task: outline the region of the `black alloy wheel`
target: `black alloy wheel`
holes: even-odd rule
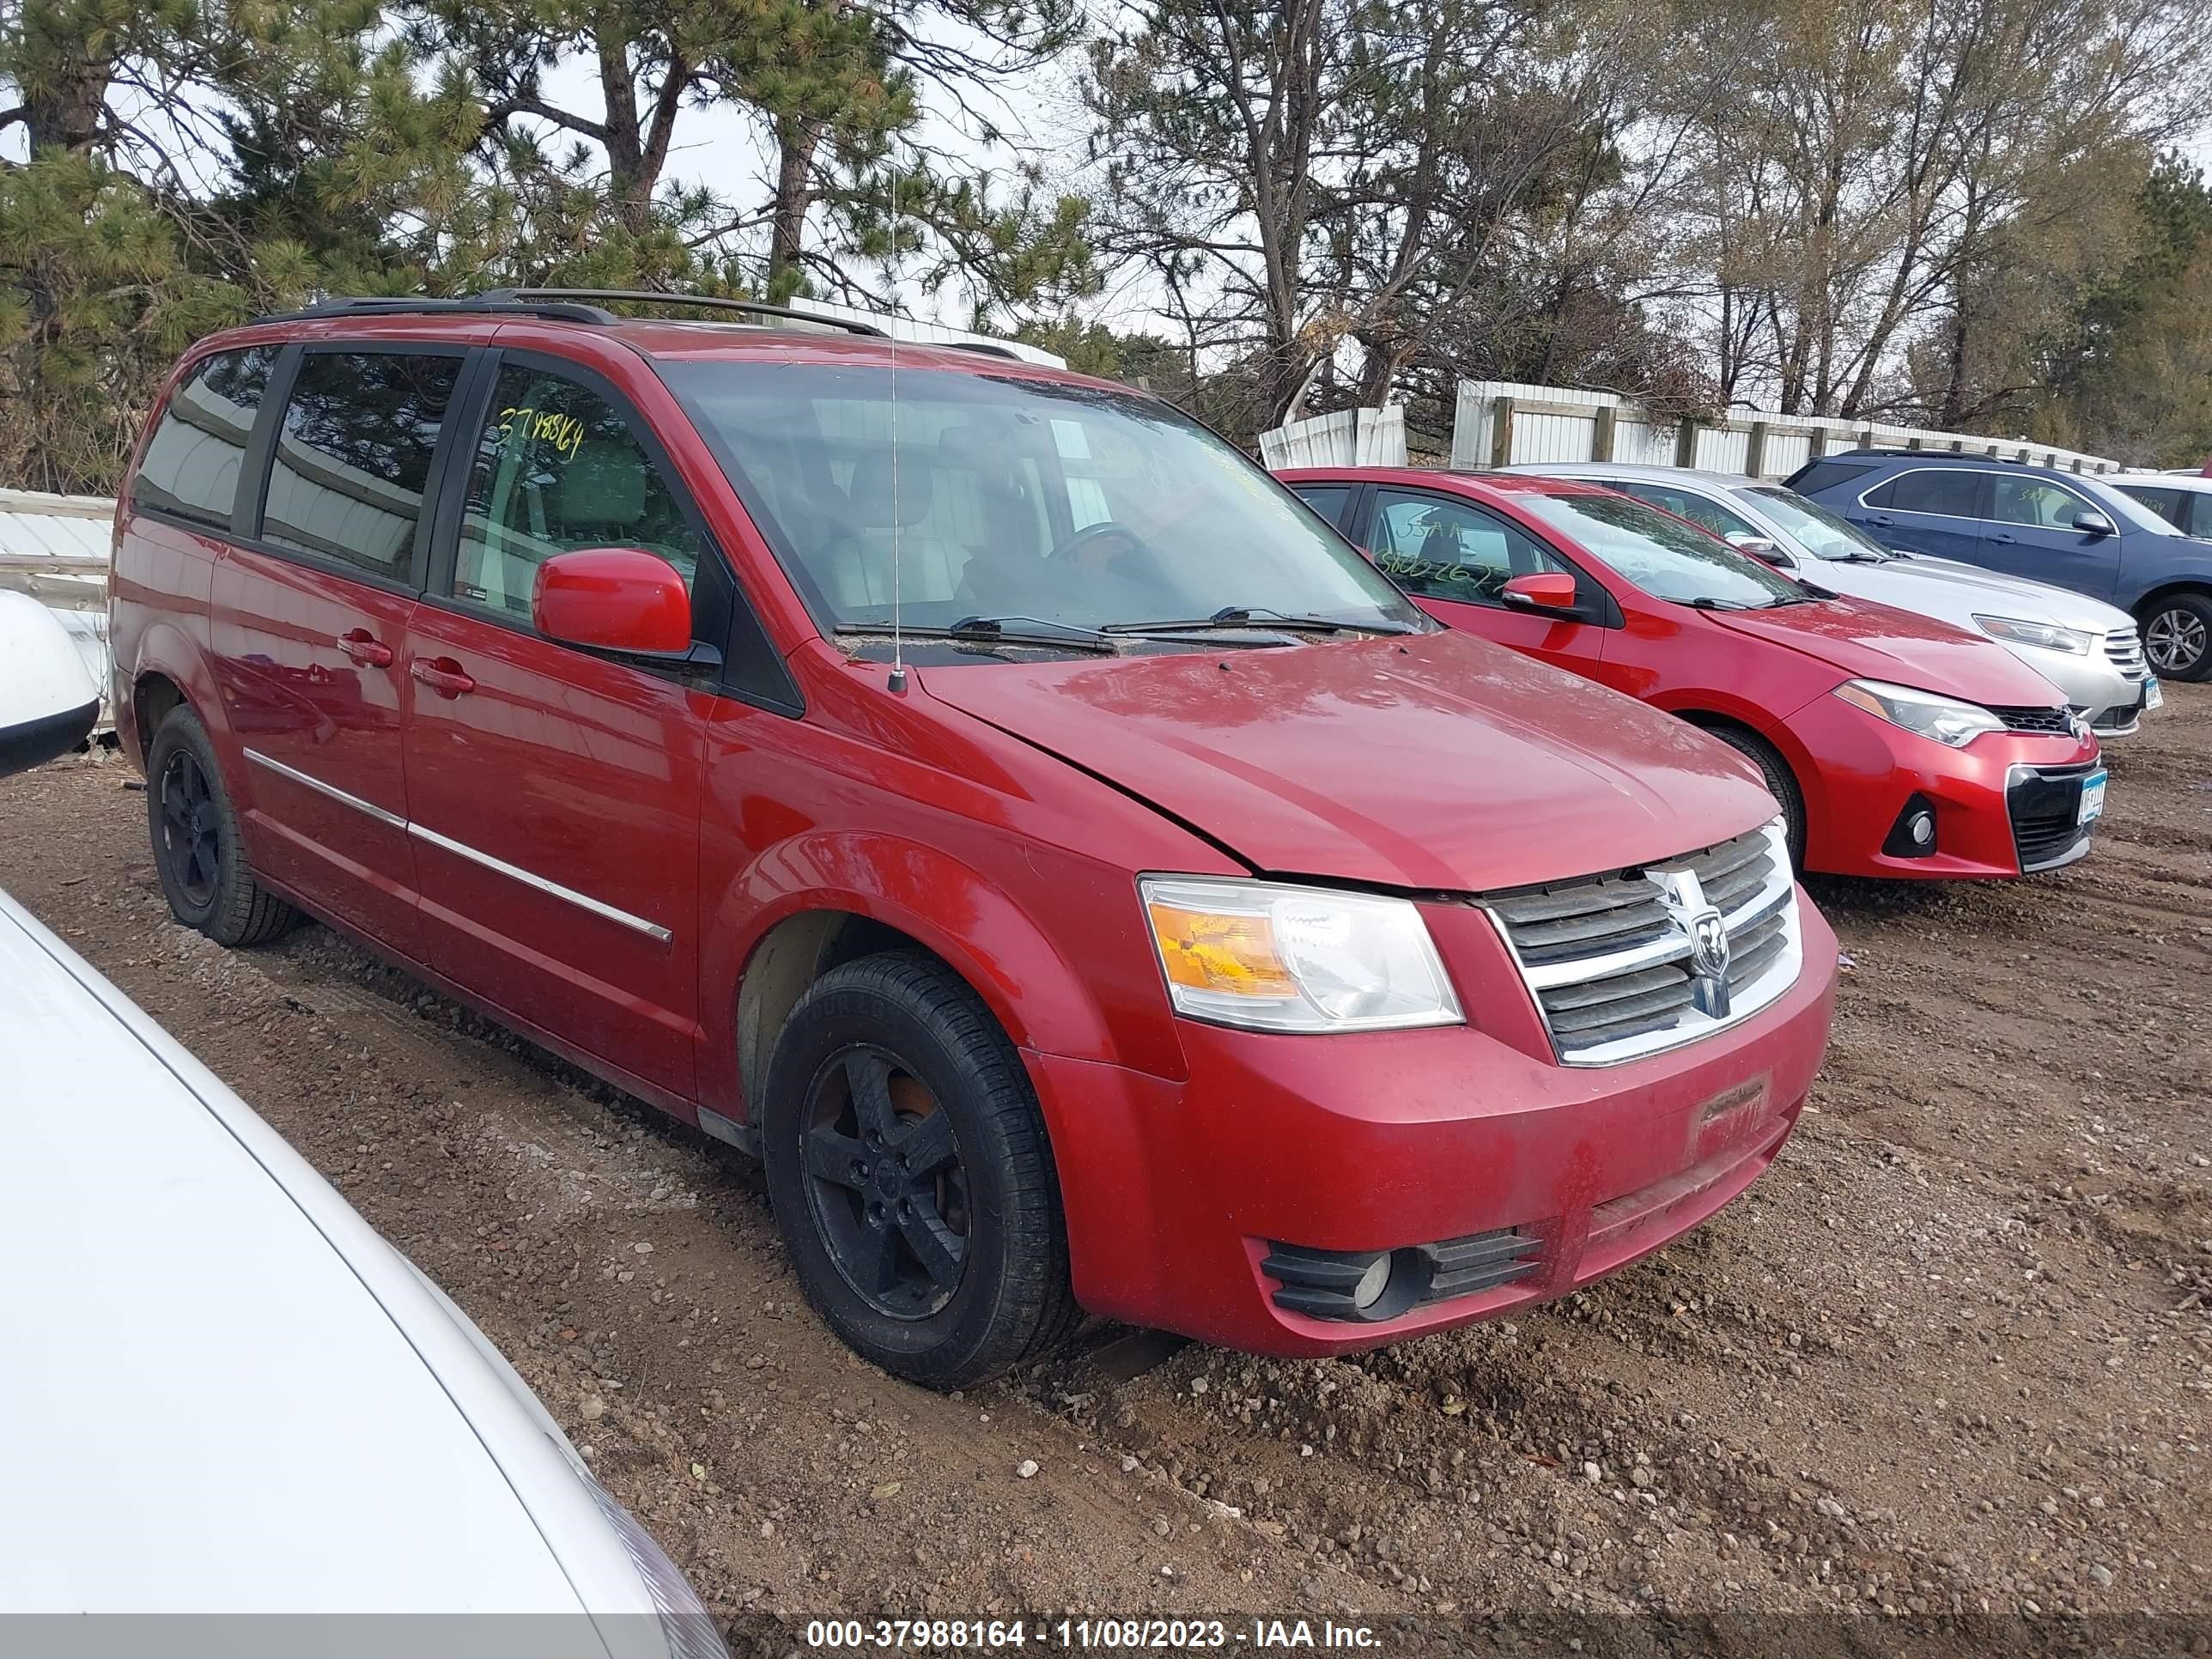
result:
[[[968,1181],[951,1121],[925,1084],[881,1048],[860,1042],[833,1054],[817,1073],[801,1138],[808,1205],[832,1263],[848,1285],[874,1310],[896,1320],[924,1319],[944,1309],[960,1288],[967,1267],[970,1211]]]
[[[159,777],[159,811],[156,848],[170,884],[196,909],[211,905],[220,872],[219,810],[206,772],[191,749],[180,746],[171,750]]]

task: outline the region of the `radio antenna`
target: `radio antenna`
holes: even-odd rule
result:
[[[903,695],[908,680],[902,656],[902,600],[901,578],[901,544],[902,538],[902,515],[901,507],[898,386],[900,349],[896,318],[890,319],[890,415],[893,523],[891,529],[893,663],[886,686],[891,693]],[[899,242],[899,199],[900,172],[894,137],[890,149],[890,185],[891,276],[893,286],[893,304],[896,304],[902,264]]]

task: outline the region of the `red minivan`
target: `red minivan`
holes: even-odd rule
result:
[[[1893,878],[2004,878],[2058,867],[2087,854],[2104,803],[2106,776],[2096,740],[2056,688],[1998,643],[1889,606],[1844,598],[1777,572],[1697,526],[1626,495],[1577,481],[1514,473],[1480,476],[1419,470],[1320,468],[1285,471],[1293,489],[1364,546],[1404,591],[1438,619],[1619,690],[1701,726],[1751,758],[1783,806],[1802,867],[1830,874]]]
[[[178,918],[231,945],[270,939],[304,910],[587,1069],[765,1160],[773,1207],[814,1305],[856,1350],[898,1375],[951,1388],[1035,1355],[1088,1311],[1255,1351],[1323,1355],[1461,1323],[1572,1289],[1710,1216],[1766,1167],[1797,1117],[1824,1049],[1834,987],[1833,936],[1795,886],[1775,803],[1731,752],[1679,720],[1431,621],[1265,472],[1157,398],[980,350],[913,347],[754,307],[719,325],[618,317],[586,295],[509,291],[454,301],[341,301],[209,339],[179,366],[119,501],[112,617],[119,729],[143,766],[159,877]]]

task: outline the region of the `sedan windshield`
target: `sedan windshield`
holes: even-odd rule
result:
[[[1882,544],[1829,509],[1785,488],[1765,485],[1741,492],[1756,500],[1765,516],[1788,533],[1796,546],[1817,559],[1832,561],[1868,560],[1887,562],[1894,556]]]
[[[1662,600],[1729,609],[1759,609],[1809,599],[1807,592],[1795,582],[1698,528],[1626,496],[1615,494],[1531,495],[1516,495],[1516,503],[1574,540],[1644,592]]]
[[[658,365],[715,450],[746,507],[824,627],[852,632],[905,628],[1008,639],[1101,641],[1094,629],[1123,634],[1217,627],[1425,629],[1426,621],[1342,538],[1232,447],[1158,400],[1129,392],[1008,375],[882,368],[694,360]]]

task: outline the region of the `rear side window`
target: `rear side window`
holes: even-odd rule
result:
[[[2115,487],[2158,514],[2176,527],[2187,530],[2189,523],[2189,494],[2178,489],[2121,484]]]
[[[1790,477],[1788,487],[1807,495],[1815,495],[1855,480],[1873,470],[1871,465],[1836,460],[1821,459],[1811,462]]]
[[[1960,469],[1922,469],[1901,473],[1864,498],[1870,507],[1964,518],[1979,517],[1983,481],[1981,474]]]
[[[137,504],[227,529],[230,526],[242,462],[276,354],[273,346],[216,353],[204,360],[169,399],[149,444],[131,492]]]
[[[457,597],[527,618],[538,566],[556,553],[586,548],[637,548],[653,553],[673,565],[689,588],[697,576],[701,544],[668,483],[641,442],[628,417],[598,393],[574,380],[520,363],[501,368],[483,429],[477,437],[457,555],[453,591]]]
[[[462,366],[460,356],[416,352],[313,352],[301,358],[278,433],[261,532],[264,540],[392,579],[408,575],[433,454]]]
[[[1333,525],[1342,526],[1346,507],[1353,491],[1347,486],[1307,483],[1292,484],[1293,491],[1320,515]]]

